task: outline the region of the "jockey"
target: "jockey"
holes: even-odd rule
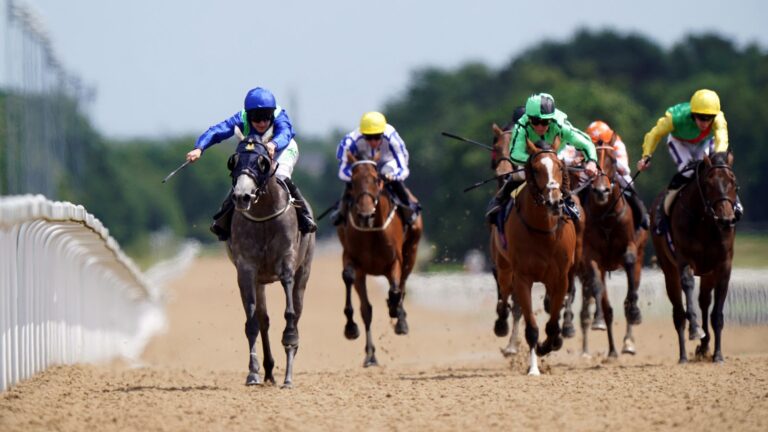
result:
[[[626,147],[619,135],[615,132],[603,121],[598,120],[590,123],[585,132],[590,136],[595,146],[612,145],[617,161],[617,174],[616,179],[623,190],[625,197],[631,208],[636,222],[636,226],[647,230],[649,225],[649,217],[646,209],[642,201],[636,192],[632,183],[631,171],[628,158]]]
[[[656,124],[645,136],[643,143],[643,157],[637,162],[637,170],[643,171],[649,168],[652,155],[660,139],[666,135],[670,154],[677,167],[678,172],[672,179],[666,190],[660,219],[655,231],[660,234],[666,229],[666,217],[677,193],[686,184],[692,179],[694,172],[687,166],[693,161],[698,161],[711,153],[727,151],[729,146],[726,120],[720,106],[719,96],[713,90],[701,89],[694,93],[690,101],[677,104],[667,109],[664,116],[659,119]],[[737,222],[741,217],[744,210],[737,195],[734,211]]]
[[[566,147],[565,142],[572,143],[576,149],[580,150],[586,155],[587,161],[585,170],[591,177],[597,173],[596,164],[596,153],[594,145],[586,134],[572,126],[567,120],[567,115],[555,107],[554,97],[545,93],[531,95],[527,100],[525,107],[525,114],[517,121],[512,130],[510,157],[514,164],[521,166],[525,164],[530,156],[527,152],[526,140],[536,141],[543,140],[552,144],[558,135],[563,143],[558,150],[560,154]],[[489,203],[486,218],[491,223],[495,223],[495,216],[507,203],[511,197],[511,193],[525,181],[525,173],[521,170],[510,176]],[[568,175],[563,178],[563,188],[566,212],[574,219],[579,219],[579,211],[570,195]]]
[[[291,174],[299,156],[298,146],[294,139],[295,133],[288,115],[276,102],[274,95],[264,88],[258,87],[248,91],[244,101],[244,109],[225,120],[211,127],[199,137],[194,149],[187,153],[187,160],[194,163],[206,149],[232,136],[236,133],[252,137],[265,145],[272,159],[279,164],[275,174],[288,187],[290,194],[295,198],[299,228],[302,233],[310,233],[316,231],[317,227],[301,193],[291,179]],[[231,191],[214,217],[214,221],[210,228],[218,237],[223,242],[229,238],[233,205]],[[238,146],[238,152],[243,150]]]
[[[335,226],[345,221],[348,195],[350,184],[352,168],[347,159],[347,151],[372,158],[377,150],[381,153],[378,164],[378,168],[381,175],[386,181],[386,186],[397,198],[401,202],[404,220],[407,225],[411,225],[416,219],[420,210],[418,203],[411,201],[404,183],[410,172],[408,167],[409,155],[404,142],[394,127],[387,123],[385,116],[378,112],[367,112],[362,117],[358,128],[346,135],[339,143],[336,156],[339,162],[338,177],[346,183],[345,190],[339,205],[330,217]]]

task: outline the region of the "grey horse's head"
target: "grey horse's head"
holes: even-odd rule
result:
[[[229,160],[228,165],[232,172],[232,176],[234,185],[233,190],[233,200],[238,211],[248,211],[252,203],[256,202],[265,190],[265,186],[269,179],[274,173],[272,169],[272,161],[266,148],[263,144],[252,141],[244,146],[245,150],[234,154]]]

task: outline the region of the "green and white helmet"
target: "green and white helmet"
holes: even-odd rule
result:
[[[555,116],[555,104],[554,99],[551,95],[544,93],[539,93],[531,96],[527,99],[525,107],[525,114],[529,117],[537,117],[543,119],[553,119]]]

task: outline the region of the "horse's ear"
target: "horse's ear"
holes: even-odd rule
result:
[[[707,167],[711,166],[712,164],[711,160],[709,156],[705,154],[702,160]]]
[[[499,137],[504,133],[502,129],[495,123],[492,124],[492,129],[494,136],[498,138]]]
[[[555,152],[557,152],[560,146],[561,142],[561,137],[558,135],[557,135],[553,143],[552,148]]]
[[[726,154],[726,161],[728,165],[732,167],[733,166],[734,158],[733,152],[729,149]]]
[[[348,150],[347,153],[347,160],[349,164],[354,163],[358,161],[358,159],[352,152]]]
[[[530,139],[526,137],[526,147],[527,151],[529,154],[533,154],[537,152],[538,150],[535,145]]]

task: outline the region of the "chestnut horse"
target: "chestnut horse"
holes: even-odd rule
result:
[[[581,325],[583,336],[583,352],[588,355],[589,297],[594,296],[598,310],[596,316],[604,316],[604,323],[600,323],[592,329],[607,330],[609,349],[609,357],[618,357],[613,338],[613,310],[610,303],[605,283],[605,273],[623,267],[626,274],[628,288],[624,304],[624,310],[627,321],[626,331],[623,341],[622,353],[635,354],[634,339],[632,335],[632,326],[641,323],[641,314],[637,305],[639,285],[645,245],[648,239],[648,232],[644,229],[635,230],[633,214],[621,190],[621,186],[617,181],[617,159],[612,143],[596,147],[600,172],[591,182],[584,205],[587,221],[584,236],[581,279],[583,292],[583,298],[581,316]]]
[[[715,337],[713,362],[723,362],[721,347],[721,334],[724,324],[723,309],[727,294],[731,271],[735,233],[735,205],[738,186],[733,167],[733,155],[729,151],[708,156],[692,165],[694,178],[678,192],[675,201],[669,210],[669,233],[654,234],[652,238],[660,265],[664,273],[667,293],[673,307],[673,321],[678,334],[679,362],[684,364],[688,361],[683,337],[686,318],[695,323],[696,319],[693,306],[694,275],[700,276],[699,306],[701,311],[704,335],[695,351],[697,358],[705,358],[709,353],[710,334],[707,315],[714,291],[714,304],[711,314],[712,327]],[[655,201],[652,213],[653,226],[657,226],[664,196],[663,191]],[[683,293],[686,297],[686,305],[683,304]]]
[[[405,225],[396,207],[385,188],[384,182],[378,171],[379,152],[372,160],[362,159],[348,152],[348,159],[352,168],[350,193],[353,201],[349,207],[346,223],[338,226],[337,233],[343,248],[343,269],[342,276],[346,289],[346,299],[344,313],[347,319],[344,332],[346,338],[351,340],[359,337],[359,329],[353,318],[353,309],[351,301],[351,288],[353,284],[360,300],[360,308],[366,331],[366,338],[364,367],[378,364],[375,355],[375,349],[371,335],[372,307],[367,294],[366,275],[385,275],[389,283],[387,304],[390,318],[396,318],[395,333],[401,335],[409,333],[403,304],[407,279],[414,267],[418,245],[423,229],[421,214],[410,227]]]
[[[563,194],[561,188],[566,171],[564,163],[556,156],[560,141],[558,137],[552,146],[544,142],[533,143],[529,140],[526,145],[530,155],[525,167],[526,184],[517,196],[514,209],[504,224],[506,245],[504,252],[506,265],[497,269],[500,292],[495,330],[506,326],[509,305],[506,300],[511,296],[521,307],[526,323],[525,336],[530,348],[529,375],[540,375],[537,355],[543,355],[561,348],[563,341],[560,334],[559,313],[563,305],[575,261],[576,243],[576,232],[573,222],[563,213]],[[538,343],[538,327],[533,311],[531,292],[533,282],[541,282],[545,285],[550,316],[546,326],[547,337],[542,344]]]

